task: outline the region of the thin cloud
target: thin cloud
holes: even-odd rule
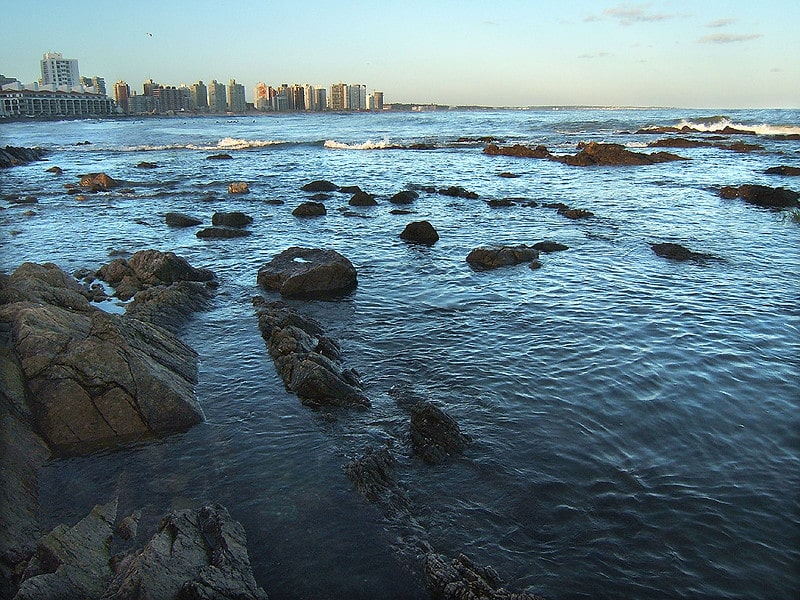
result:
[[[601,51],[600,52],[590,53],[585,53],[578,56],[579,59],[593,59],[606,57],[611,55],[609,52]]]
[[[713,28],[719,28],[727,26],[733,24],[736,20],[732,18],[722,18],[710,22],[706,24],[706,27]]]
[[[730,34],[721,33],[704,36],[698,41],[701,43],[724,44],[744,42],[764,37],[762,34]]]
[[[616,20],[622,25],[630,25],[635,23],[656,22],[672,19],[676,15],[650,12],[649,7],[649,3],[637,5],[620,4],[603,11],[603,15]]]

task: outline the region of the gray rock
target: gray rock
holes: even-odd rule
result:
[[[495,570],[490,567],[477,565],[462,553],[455,559],[450,560],[439,554],[429,552],[423,556],[423,566],[428,588],[434,600],[536,600],[537,597],[526,592],[513,592],[506,590],[503,586],[503,582]]]
[[[11,352],[21,366],[25,384],[26,404],[30,407],[34,425],[52,449],[68,454],[88,453],[97,446],[162,433],[184,430],[202,421],[203,413],[194,396],[197,368],[197,354],[165,329],[140,321],[106,313],[90,305],[80,285],[55,266],[26,263],[11,275],[3,291],[0,309],[0,326],[8,327]]]
[[[100,598],[113,574],[110,565],[110,546],[117,509],[117,500],[102,506],[95,506],[91,513],[73,527],[59,525],[37,543],[35,552],[24,572],[15,600],[77,600]]]
[[[348,259],[334,250],[329,250],[292,247],[277,255],[258,270],[257,283],[268,290],[278,291],[285,297],[304,297],[325,298],[345,295],[357,287],[357,276],[356,269]]]
[[[103,597],[104,600],[175,600],[267,600],[267,595],[254,579],[246,547],[246,534],[240,523],[234,520],[222,505],[208,505],[196,510],[174,511],[164,518],[157,533],[140,552],[124,559]]]

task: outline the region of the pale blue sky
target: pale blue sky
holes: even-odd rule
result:
[[[727,108],[800,107],[800,3],[796,0],[735,1],[657,0],[649,2],[521,0],[381,0],[363,1],[178,0],[43,0],[4,2],[0,43],[0,73],[31,83],[40,77],[39,61],[47,50],[78,60],[81,76],[104,76],[109,88],[120,78],[140,93],[146,78],[168,85],[234,78],[245,86],[250,101],[254,84],[307,83],[326,86],[337,81],[366,84],[369,92],[383,90],[387,102],[424,102],[510,106],[573,104]]]

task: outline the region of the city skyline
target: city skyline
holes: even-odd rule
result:
[[[46,0],[40,3],[15,3],[4,9],[6,26],[0,46],[0,73],[27,82],[39,80],[39,59],[48,51],[79,60],[81,75],[103,77],[109,87],[121,79],[137,91],[147,78],[175,86],[201,81],[234,79],[245,87],[247,101],[253,103],[254,87],[261,81],[329,86],[334,81],[369,82],[371,90],[382,90],[388,102],[499,106],[570,105],[800,108],[800,44],[794,32],[800,21],[800,8],[796,2],[773,0],[763,3],[709,1],[701,5],[683,0],[635,3],[577,1],[554,6],[550,2],[503,0],[490,4],[471,0],[377,4],[373,2],[325,3],[309,0],[301,6],[243,1],[228,9],[206,1],[160,3],[148,0],[111,6],[92,0],[58,3]],[[102,16],[103,27],[85,28],[92,15]]]

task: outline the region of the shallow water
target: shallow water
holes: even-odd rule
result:
[[[665,135],[628,134],[642,127],[690,122],[713,128],[714,110],[537,110],[390,114],[340,114],[0,124],[0,144],[48,147],[49,160],[0,172],[0,194],[35,195],[36,206],[4,205],[0,215],[0,269],[9,273],[23,261],[54,262],[66,270],[100,267],[114,255],[149,248],[174,251],[195,266],[213,269],[222,283],[211,308],[192,319],[179,334],[201,354],[197,394],[208,420],[187,433],[84,458],[53,461],[41,476],[42,505],[46,523],[75,522],[95,504],[119,494],[122,511],[145,507],[142,531],[150,532],[167,509],[220,501],[245,525],[256,578],[272,598],[426,598],[406,529],[360,497],[341,467],[369,446],[392,442],[401,484],[412,498],[413,516],[435,551],[492,565],[514,590],[526,589],[550,598],[728,597],[794,598],[800,591],[800,438],[798,398],[800,228],[783,214],[719,198],[718,186],[757,183],[799,189],[796,178],[763,175],[768,166],[800,164],[800,143],[763,136],[732,136],[766,146],[750,155],[712,148],[670,150],[692,160],[633,168],[578,168],[539,160],[484,156],[478,137],[491,135],[510,143],[543,144],[555,152],[574,152],[578,141],[621,142],[636,150]],[[365,412],[337,411],[335,422],[304,406],[284,389],[267,354],[251,304],[259,266],[292,245],[338,249],[356,265],[360,285],[352,295],[335,302],[292,302],[341,342],[346,364],[361,372],[374,407]],[[408,417],[388,392],[406,383],[452,415],[473,441],[462,458],[432,468],[411,457],[406,438]],[[567,244],[569,251],[542,255],[539,271],[523,266],[476,273],[464,261],[471,248],[492,243],[531,244],[544,239]],[[164,224],[164,212],[183,211],[209,221],[213,212],[236,210],[254,216],[251,237],[210,242]],[[346,195],[333,194],[324,218],[299,220],[290,213],[307,195],[299,187],[320,177],[378,194],[377,208],[348,208]],[[800,132],[799,111],[733,111],[728,121],[771,133]],[[481,195],[472,201],[423,192],[408,216],[391,215],[390,195],[411,185],[445,187],[458,184]],[[87,171],[105,171],[134,191],[88,195],[84,201],[65,194],[63,185]],[[721,258],[704,263],[675,263],[656,256],[648,245],[666,240]],[[431,248],[405,244],[398,236],[409,221],[426,219],[442,238]],[[540,205],[556,201],[594,212],[592,219],[572,221]],[[485,199],[528,198],[541,206],[488,207]],[[228,195],[230,181],[248,181],[249,195]],[[380,148],[420,142],[436,145],[431,151]],[[233,161],[208,161],[207,155],[225,151]],[[136,169],[140,160],[159,164],[157,170]],[[65,169],[60,178],[44,170],[52,164]]]

